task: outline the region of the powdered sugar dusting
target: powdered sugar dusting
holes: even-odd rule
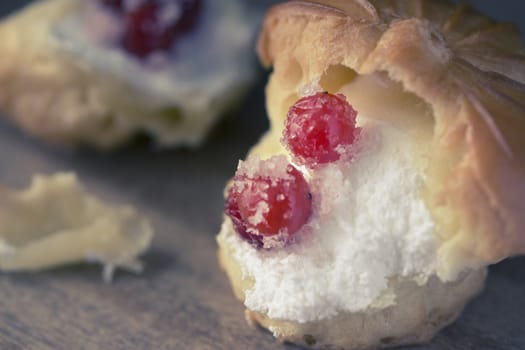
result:
[[[287,171],[289,164],[287,157],[283,155],[272,157],[271,161],[262,161],[258,155],[254,155],[249,157],[247,161],[240,161],[237,170],[236,175],[251,178],[259,176],[274,179],[292,179],[292,177]]]
[[[265,222],[265,217],[263,216],[269,212],[269,206],[267,202],[265,201],[260,201],[257,205],[254,214],[248,218],[248,222],[253,226],[256,226],[260,224]]]
[[[436,245],[433,221],[419,193],[420,185],[424,179],[411,158],[412,151],[401,131],[385,125],[365,121],[352,162],[340,161],[309,171],[310,182],[316,208],[312,218],[296,235],[301,242],[281,249],[268,251],[255,249],[235,235],[228,236],[229,243],[235,248],[235,258],[239,261],[245,275],[253,277],[254,282],[253,289],[246,291],[245,305],[250,309],[264,313],[271,318],[306,322],[331,317],[342,311],[357,312],[371,306],[379,299],[390,292],[388,285],[389,278],[396,276],[412,278],[419,283],[423,283],[436,272]]]
[[[300,97],[304,97],[313,95],[320,92],[324,92],[320,84],[320,78],[315,78],[311,83],[300,86],[298,90],[298,94]]]

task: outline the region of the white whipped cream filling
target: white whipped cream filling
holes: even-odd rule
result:
[[[82,58],[83,62],[101,72],[124,80],[161,106],[184,106],[193,110],[209,108],[209,99],[221,99],[225,93],[225,88],[230,88],[245,84],[251,81],[254,75],[254,52],[253,48],[254,36],[259,23],[261,14],[247,9],[240,0],[205,1],[197,24],[193,29],[177,38],[172,51],[165,55],[157,55],[144,62],[123,50],[113,39],[119,35],[120,24],[114,22],[110,11],[105,10],[94,1],[82,1],[79,11],[75,11],[58,23],[54,29],[58,44],[62,49]]]
[[[316,210],[310,221],[297,233],[301,237],[300,242],[280,250],[257,250],[235,235],[230,235],[226,238],[235,251],[234,257],[240,263],[243,275],[253,277],[254,283],[253,288],[245,292],[245,304],[249,309],[264,313],[271,318],[305,322],[331,317],[340,312],[357,312],[370,307],[385,307],[395,302],[395,293],[388,288],[389,279],[402,276],[423,284],[437,270],[437,244],[434,234],[433,220],[420,195],[420,185],[424,179],[411,156],[413,151],[403,132],[387,125],[361,119],[363,126],[361,138],[356,146],[355,155],[352,162],[340,162],[326,166],[306,174],[310,181]]]

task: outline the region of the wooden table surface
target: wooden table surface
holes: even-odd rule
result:
[[[133,204],[151,219],[156,232],[152,248],[144,257],[147,270],[140,276],[118,271],[112,285],[102,283],[100,266],[84,265],[61,268],[39,273],[0,274],[0,350],[13,349],[299,349],[295,346],[278,344],[268,332],[249,327],[244,320],[242,305],[234,298],[225,275],[217,266],[215,237],[221,221],[222,191],[225,182],[233,173],[238,160],[266,127],[262,85],[250,91],[249,99],[219,127],[203,148],[195,152],[183,151],[160,151],[144,144],[132,146],[116,153],[106,155],[88,151],[72,152],[46,146],[23,135],[4,122],[0,122],[0,184],[21,188],[27,186],[32,174],[69,170],[75,171],[90,191],[109,201]],[[440,333],[429,345],[410,348],[417,350],[499,350],[525,349],[525,258],[514,258],[492,267],[485,291],[469,305],[460,320]],[[2,1],[0,10],[5,10],[14,3]]]

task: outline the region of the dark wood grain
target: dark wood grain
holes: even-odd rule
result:
[[[32,140],[5,123],[0,122],[0,183],[16,187],[26,187],[33,173],[51,173],[64,170],[74,170],[90,190],[109,201],[132,203],[151,219],[156,231],[152,249],[144,258],[146,265],[145,273],[139,276],[118,272],[112,285],[102,283],[100,267],[82,265],[57,269],[40,273],[0,274],[0,349],[277,349],[298,349],[294,346],[278,344],[269,333],[249,327],[243,318],[243,307],[233,296],[225,276],[217,265],[215,236],[221,222],[222,190],[225,182],[233,174],[237,161],[257,139],[266,126],[263,98],[263,90],[260,86],[250,92],[251,96],[239,110],[220,126],[206,145],[199,151],[158,151],[147,145],[135,145],[116,153],[103,155],[87,151],[74,152],[55,149]],[[525,258],[515,258],[492,267],[485,291],[468,306],[460,320],[446,329],[429,345],[411,348],[421,350],[504,350],[525,350]],[[3,1],[0,10],[14,7],[15,2]]]

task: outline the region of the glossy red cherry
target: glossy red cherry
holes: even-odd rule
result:
[[[346,100],[345,96],[340,94],[316,93],[316,94],[299,99],[288,111],[283,137],[283,142],[291,152],[295,162],[313,168],[320,164],[337,161],[357,137],[356,119],[357,113]]]
[[[309,187],[301,172],[291,165],[284,157],[280,156],[261,161],[257,160],[249,160],[240,166],[234,178],[226,203],[226,214],[231,218],[237,232],[245,239],[257,247],[263,246],[264,238],[274,236],[289,237],[295,234],[310,218],[312,211],[312,198]]]

